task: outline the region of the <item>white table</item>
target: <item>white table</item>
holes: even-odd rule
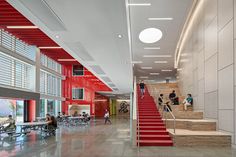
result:
[[[46,117],[36,117],[36,120],[39,122],[45,121],[46,119]]]
[[[83,117],[68,117],[69,121],[69,124],[72,125],[76,126],[83,123],[85,118]]]
[[[84,117],[67,117],[71,120],[84,119]]]
[[[21,133],[25,132],[23,133],[29,133],[32,128],[38,127],[42,129],[43,127],[48,125],[48,123],[46,122],[20,122],[15,124],[17,125],[15,126],[19,126],[21,129]]]

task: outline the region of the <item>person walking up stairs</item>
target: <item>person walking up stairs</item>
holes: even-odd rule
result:
[[[150,95],[146,87],[145,91],[144,96],[142,99],[140,90],[138,90],[138,116],[139,114],[138,120],[139,122],[137,132],[137,144],[141,146],[173,146],[173,142],[168,132],[167,131],[161,116],[152,97]]]

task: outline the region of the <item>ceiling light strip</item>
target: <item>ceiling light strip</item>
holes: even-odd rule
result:
[[[151,6],[151,3],[129,3],[128,6]]]
[[[67,62],[72,61],[76,61],[76,59],[58,59],[58,61],[63,61],[64,62],[69,61]]]
[[[170,55],[145,55],[142,57],[149,58],[164,58],[167,57],[165,58],[172,57],[171,55]]]
[[[163,63],[169,63],[166,61],[154,61],[154,63],[160,64],[158,63],[163,64],[161,63],[165,64]]]
[[[185,23],[182,31],[178,42],[176,47],[175,54],[175,68],[178,68],[178,65],[183,47],[184,46],[187,39],[189,33],[193,25],[193,21],[194,21],[197,15],[202,7],[204,1],[202,0],[194,0],[192,7],[189,12],[187,19]]]
[[[62,49],[62,47],[37,47],[40,49]]]
[[[148,78],[148,76],[141,76],[138,78]]]
[[[152,69],[152,67],[141,67],[141,69]]]
[[[169,17],[165,18],[148,18],[148,20],[153,21],[162,21],[160,20],[164,21],[173,20],[173,18],[172,17]]]
[[[160,70],[163,72],[171,72],[173,70],[169,70],[168,69],[164,70]]]
[[[133,64],[140,64],[144,62],[141,61],[132,61]]]
[[[161,73],[150,73],[150,75],[159,75]]]
[[[7,26],[8,29],[38,29],[38,27],[36,26]]]
[[[160,47],[144,47],[145,50],[153,50],[160,49]]]

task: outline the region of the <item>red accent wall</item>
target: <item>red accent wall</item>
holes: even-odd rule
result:
[[[110,107],[109,104],[109,99],[106,97],[102,95],[96,93],[95,96],[95,116],[98,117],[103,117],[105,113],[106,108],[109,112],[110,109],[108,108]]]
[[[70,104],[87,105],[89,104],[90,106],[90,114],[93,115],[95,114],[94,104],[95,94],[96,91],[111,91],[111,89],[109,88],[103,83],[99,80],[98,80],[96,76],[95,76],[90,72],[86,69],[85,68],[84,75],[82,76],[73,76],[72,73],[72,65],[63,65],[63,75],[67,76],[66,77],[66,79],[62,81],[62,93],[64,98],[65,96],[66,100],[67,101],[62,102],[62,112],[66,112],[64,113],[68,114],[68,108]],[[72,97],[72,88],[84,88],[84,100],[73,100]]]

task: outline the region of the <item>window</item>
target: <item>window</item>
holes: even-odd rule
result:
[[[51,114],[49,115],[54,115],[55,117],[56,113],[55,104],[55,100],[47,100],[47,113]]]
[[[35,61],[36,51],[37,50],[35,46],[33,46],[29,45],[22,41],[18,39],[17,38],[6,31],[2,29],[0,29],[0,35],[2,32],[2,36],[0,36],[1,40],[0,38],[1,43],[0,44],[4,47],[8,49],[25,57],[33,61]]]
[[[82,88],[73,88],[72,91],[72,99],[75,100],[83,100],[84,98],[84,89]]]
[[[84,69],[82,65],[73,65],[73,76],[80,76],[84,75]]]
[[[61,78],[58,77],[52,74],[42,70],[40,70],[40,93],[53,96],[57,96],[60,97],[61,95]]]
[[[42,65],[48,68],[57,72],[61,74],[61,64],[58,63],[52,59],[41,53],[40,56],[41,65]]]
[[[35,67],[26,63],[9,56],[4,54],[0,52],[0,84],[10,86],[27,89],[34,91],[35,69]]]

